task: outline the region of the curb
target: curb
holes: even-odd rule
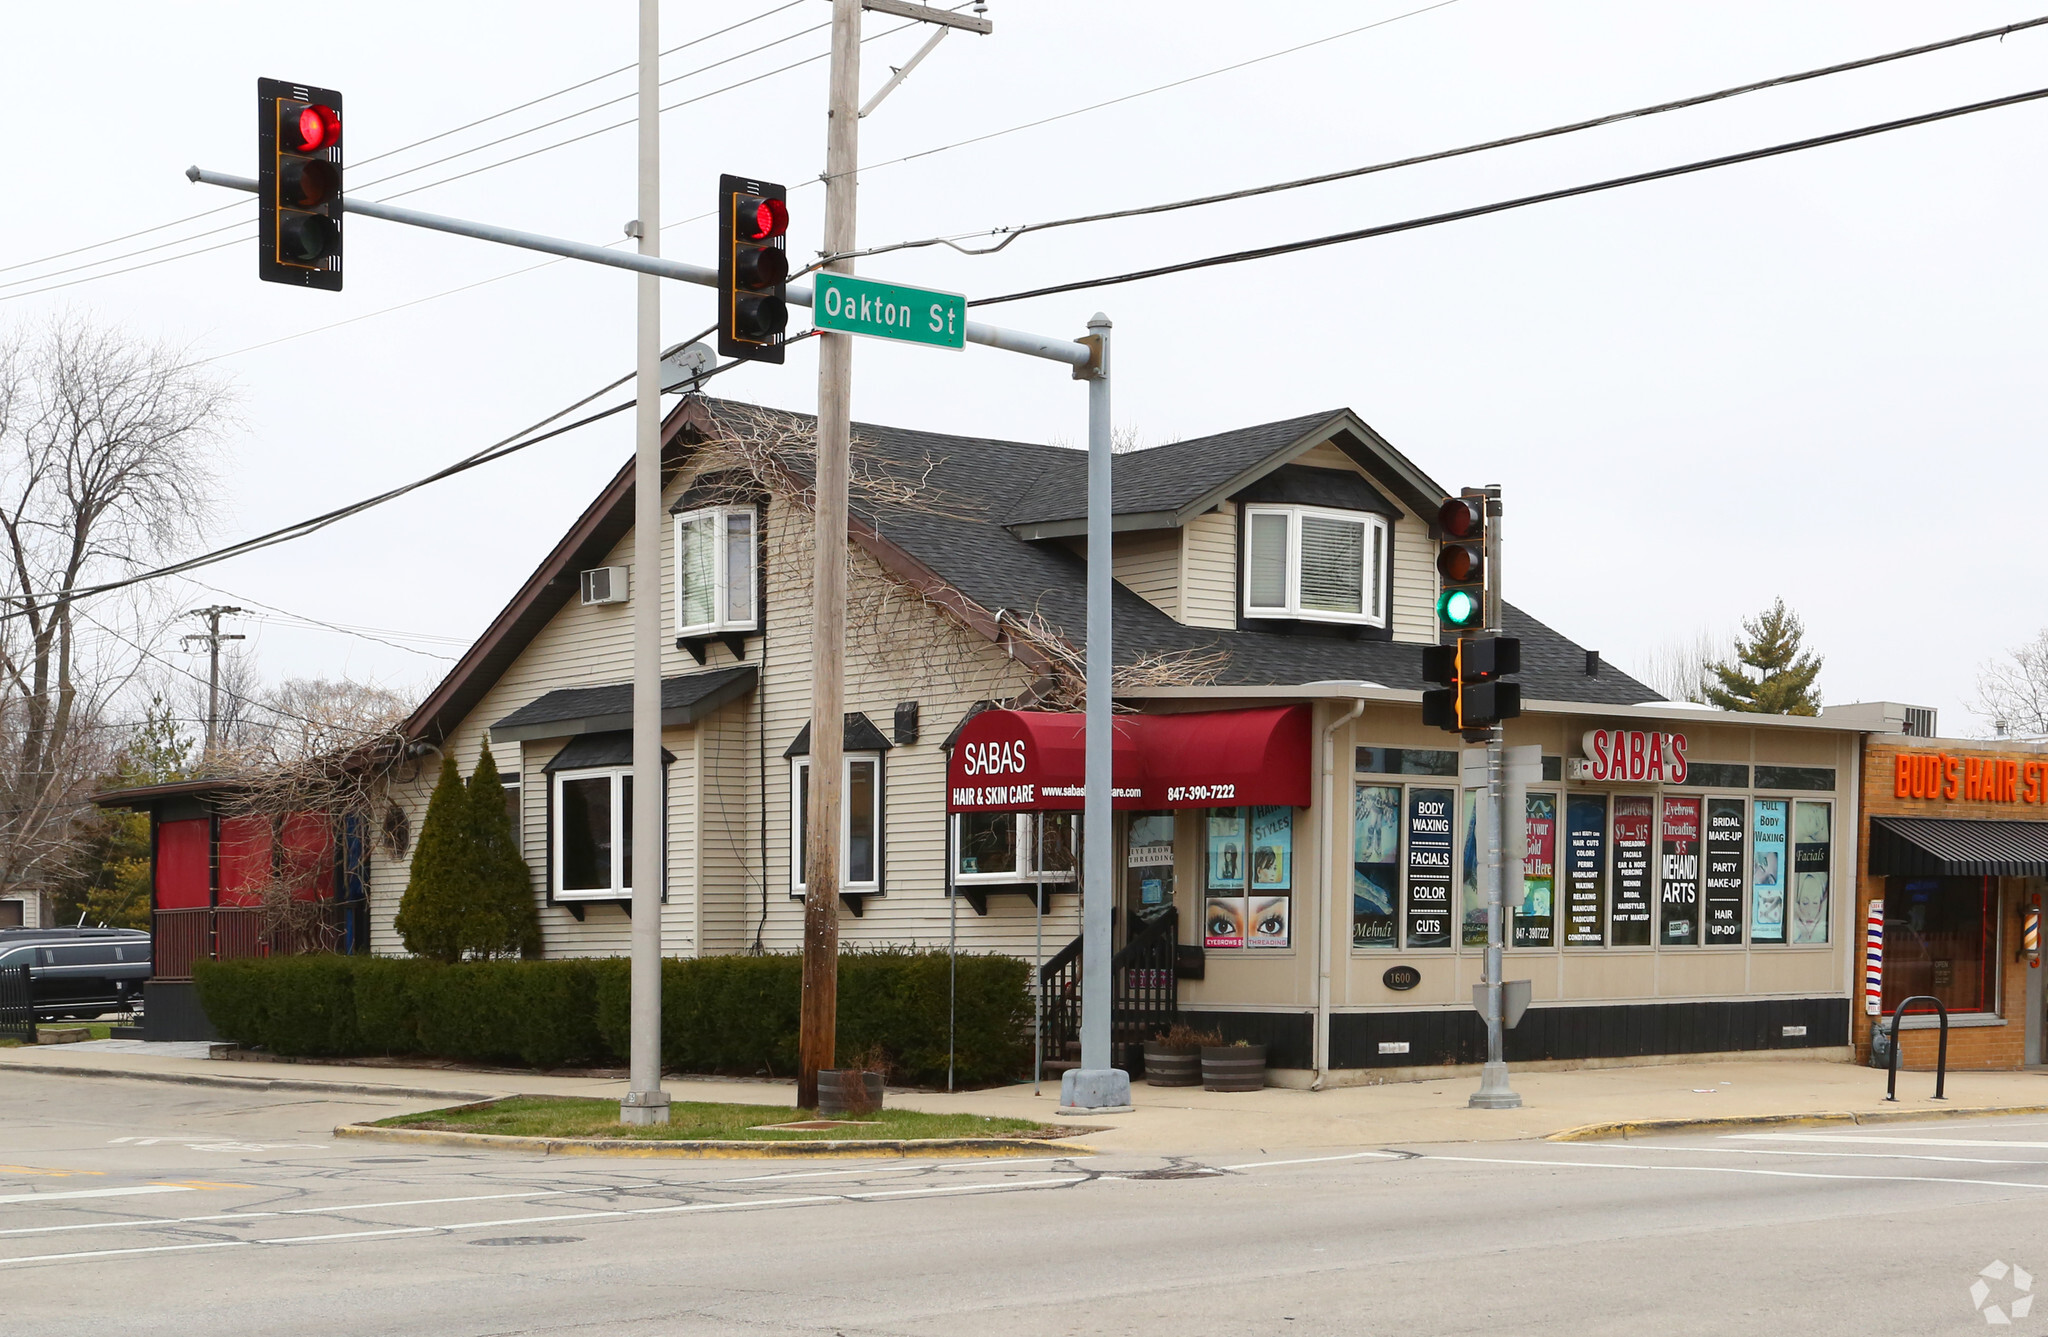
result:
[[[67,1064],[10,1062],[0,1061],[0,1072],[15,1071],[64,1076],[149,1081],[185,1085],[226,1088],[249,1091],[299,1091],[391,1096],[404,1098],[453,1099],[472,1102],[498,1098],[487,1093],[300,1079],[243,1078],[207,1074],[93,1067]]]
[[[536,1152],[546,1155],[620,1155],[636,1157],[709,1159],[974,1157],[1039,1155],[1050,1149],[1080,1155],[1095,1154],[1090,1148],[1048,1140],[948,1138],[876,1140],[799,1140],[768,1142],[724,1140],[664,1141],[643,1139],[555,1138],[379,1127],[363,1124],[343,1124],[334,1129],[335,1138]]]
[[[2048,1105],[2037,1104],[1999,1107],[1911,1108],[1892,1110],[1624,1121],[1589,1124],[1552,1133],[1544,1140],[1562,1142],[1612,1140],[1664,1135],[1778,1127],[1857,1126],[1953,1119],[2048,1114]]]

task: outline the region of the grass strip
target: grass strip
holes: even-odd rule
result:
[[[821,1129],[776,1129],[763,1126],[816,1118],[815,1112],[783,1106],[679,1101],[670,1106],[670,1122],[661,1126],[620,1124],[616,1100],[542,1096],[515,1096],[493,1101],[391,1117],[370,1126],[537,1137],[687,1140],[787,1141],[952,1138],[1045,1138],[1072,1136],[1076,1129],[1046,1126],[1027,1119],[960,1114],[941,1114],[886,1108],[857,1116],[858,1121]]]

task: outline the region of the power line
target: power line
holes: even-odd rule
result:
[[[1449,6],[1460,0],[1438,0],[1432,4],[1228,65],[1064,112],[875,163],[862,163],[856,171],[868,172],[1035,128],[1184,86],[1306,50]]]
[[[1058,284],[968,302],[968,306],[984,306],[1049,295],[1129,283],[1170,274],[1249,261],[1424,228],[1529,206],[1783,155],[2047,98],[2048,87],[2013,95],[1722,156],[1396,222],[1081,281]]]
[[[539,96],[464,124],[361,159],[355,165],[360,167],[477,127],[636,68],[634,64],[628,64]],[[239,206],[239,202],[220,206],[102,241],[26,261],[0,266],[0,273],[31,267],[113,245],[158,231],[216,215]],[[663,58],[803,4],[805,0],[786,0],[786,2],[755,16],[660,52]],[[208,234],[202,233],[182,240],[192,240]],[[114,257],[99,263],[110,263],[123,257]]]
[[[859,258],[906,249],[945,245],[968,255],[998,252],[1026,233],[1205,206],[1339,181],[1551,138],[1668,112],[1688,109],[1754,92],[1784,86],[1944,50],[2048,24],[2048,15],[1934,42],[1785,75],[1507,137],[1275,183],[1180,200],[1018,226],[904,242],[859,251],[826,260]],[[954,244],[967,236],[1003,236],[996,246],[964,248]]]
[[[371,497],[228,546],[124,578],[41,595],[0,594],[0,603],[27,604],[39,599],[75,605],[80,600],[200,568],[308,536],[331,525],[439,481],[510,456],[529,447],[633,408],[636,402],[630,399],[545,432],[531,435],[538,428],[563,417],[631,379],[631,372],[524,430],[423,477]],[[693,388],[714,377],[748,363],[734,359],[694,377]],[[695,342],[716,330],[713,325],[683,343]],[[0,615],[0,622],[25,615],[21,609]],[[791,344],[817,333],[809,330],[784,341]]]
[[[596,136],[636,124],[636,119],[629,118],[428,183],[411,187],[384,197],[383,202],[427,190],[578,143]],[[665,114],[781,74],[828,59],[831,53],[826,51],[702,94],[660,107],[659,112]],[[860,39],[862,46],[917,26],[919,21],[913,20]],[[1439,0],[1446,4],[1457,0]],[[964,3],[954,8],[966,8]]]

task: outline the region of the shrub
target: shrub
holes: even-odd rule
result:
[[[411,859],[408,883],[393,925],[410,953],[446,963],[459,960],[466,946],[463,920],[481,894],[478,870],[471,845],[468,795],[452,756],[445,756]]]
[[[542,947],[530,868],[519,853],[519,843],[505,804],[505,792],[487,742],[467,787],[467,813],[476,879],[475,900],[464,918],[462,940],[470,955],[482,957],[510,956],[537,957]]]
[[[515,1062],[538,1067],[626,1061],[629,1049],[630,973],[624,958],[461,962],[333,956],[299,956],[198,964],[194,971],[200,999],[217,1030],[240,1043],[291,1055],[426,1055],[480,1062]],[[802,959],[791,954],[663,960],[663,1067],[682,1071],[790,1075],[796,1066]],[[948,957],[940,952],[886,951],[841,956],[838,1053],[849,1062],[862,1052],[880,1055],[901,1079],[926,1084],[942,1084],[947,1074]],[[1028,964],[1005,956],[963,956],[958,959],[956,1082],[974,1086],[1020,1074],[1030,1051]]]

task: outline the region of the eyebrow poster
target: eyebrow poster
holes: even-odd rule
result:
[[[1488,796],[1485,790],[1469,789],[1464,791],[1464,803],[1460,821],[1461,895],[1462,942],[1468,946],[1484,946],[1487,942],[1487,910],[1480,889],[1482,855],[1478,840],[1478,815]]]
[[[1699,881],[1701,799],[1694,797],[1666,796],[1662,802],[1660,865],[1660,942],[1665,945],[1691,945],[1699,943]]]

